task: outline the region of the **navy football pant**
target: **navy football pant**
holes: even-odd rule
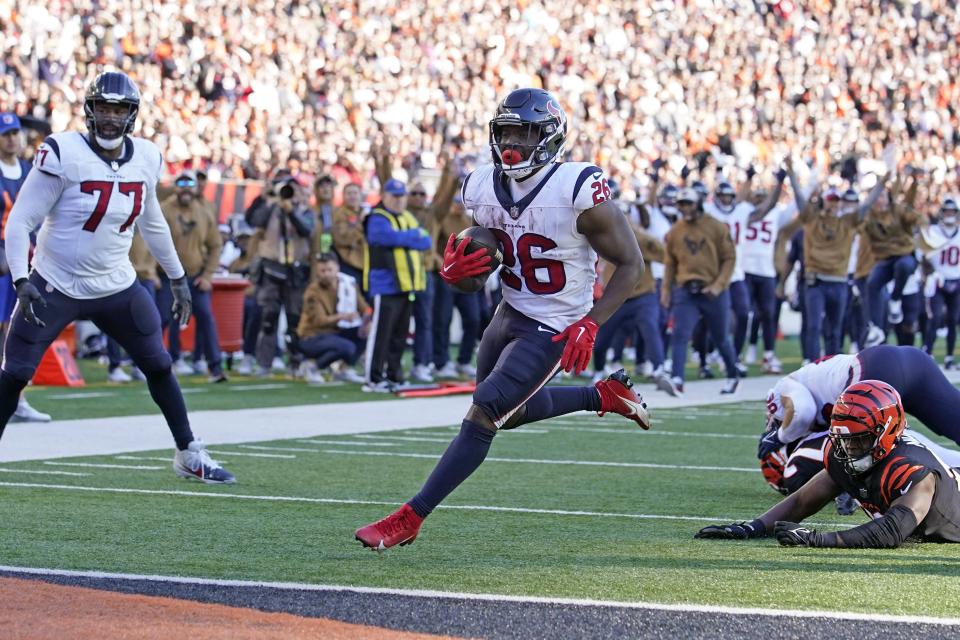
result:
[[[947,356],[953,356],[956,343],[957,325],[960,320],[960,280],[948,280],[937,291],[934,297],[930,299],[930,317],[926,327],[924,345],[927,352],[932,352],[933,343],[935,342],[937,330],[945,323],[947,328],[946,351]]]
[[[144,288],[137,283],[118,293],[98,299],[74,299],[56,290],[34,271],[29,278],[44,298],[46,306],[34,305],[35,312],[47,325],[40,327],[26,321],[18,304],[14,310],[4,347],[2,370],[4,375],[26,384],[32,377],[46,349],[68,324],[77,319],[90,319],[109,337],[113,338],[130,356],[136,366],[145,374],[152,397],[161,409],[179,448],[184,450],[193,439],[182,394],[171,370],[171,358],[163,345],[159,314],[154,301]],[[5,396],[0,404],[0,425],[5,426],[13,411],[6,411],[10,399]],[[7,385],[0,385],[0,393],[5,393]]]
[[[905,410],[914,416],[935,433],[946,437],[960,444],[960,391],[950,383],[932,358],[921,350],[911,346],[880,345],[860,351],[859,357],[861,364],[861,379],[877,379],[888,383],[900,393]]]
[[[731,283],[729,288],[730,304],[734,318],[733,348],[736,359],[739,361],[747,336],[751,303],[750,293],[745,280]]]
[[[746,283],[755,314],[755,322],[758,318],[762,330],[765,351],[774,351],[777,327],[776,308],[777,304],[776,295],[776,277],[766,277],[753,274],[746,274]],[[751,343],[755,344],[757,340],[751,339]]]
[[[677,286],[672,289],[672,309],[674,316],[674,330],[671,343],[673,377],[683,379],[688,345],[698,319],[703,318],[710,337],[718,349],[723,360],[728,378],[736,378],[735,358],[732,344],[728,332],[730,308],[730,294],[727,289],[718,296],[712,297],[704,293],[692,294],[682,286]]]
[[[815,360],[821,356],[820,345],[821,333],[824,337],[825,356],[841,353],[843,334],[843,322],[849,288],[846,282],[839,282],[816,280],[815,284],[805,286],[804,293],[805,334],[803,338],[806,345],[804,357]]]
[[[627,299],[599,330],[594,349],[594,369],[598,372],[602,371],[606,364],[606,353],[617,335],[634,336],[638,330],[642,337],[642,342],[645,352],[639,348],[639,343],[634,342],[637,349],[636,361],[641,364],[645,359],[650,361],[655,369],[662,366],[664,358],[663,346],[660,341],[659,328],[659,300],[653,292]]]
[[[482,337],[477,359],[478,383],[472,402],[499,428],[513,428],[520,425],[580,410],[600,410],[599,394],[594,386],[543,388],[558,369],[564,344],[551,342],[557,331],[519,313],[505,303],[501,303]],[[409,503],[418,515],[425,517],[480,466],[488,452],[496,432],[467,417],[462,423],[460,432],[450,444],[419,492]]]
[[[890,297],[893,300],[901,300],[902,292],[908,278],[916,271],[918,264],[916,257],[911,253],[906,255],[891,257],[877,262],[872,269],[867,279],[867,301],[869,309],[871,322],[878,327],[884,326],[885,317],[882,291],[890,281],[894,280],[894,287]]]

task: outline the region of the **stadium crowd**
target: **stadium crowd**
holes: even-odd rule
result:
[[[844,331],[853,348],[883,341],[892,329],[902,345],[921,335],[927,348],[940,323],[948,325],[952,344],[959,309],[956,275],[938,268],[955,266],[960,249],[937,253],[955,233],[957,177],[958,144],[957,83],[951,72],[960,60],[958,12],[949,2],[770,3],[750,1],[560,3],[402,2],[246,3],[116,1],[43,5],[16,0],[0,11],[0,109],[60,130],[83,127],[80,103],[87,82],[104,66],[125,70],[144,94],[138,134],[155,141],[165,154],[173,195],[199,178],[261,180],[267,194],[222,230],[233,259],[221,264],[252,277],[242,371],[267,372],[278,341],[297,370],[319,382],[319,370],[300,366],[301,303],[332,254],[341,274],[354,277],[362,289],[353,310],[333,309],[319,333],[348,331],[335,374],[351,380],[365,328],[363,294],[369,292],[369,231],[364,228],[363,192],[403,198],[426,238],[422,283],[389,292],[411,294],[418,341],[413,378],[428,382],[435,372],[469,376],[471,344],[496,298],[495,285],[477,294],[453,293],[434,273],[447,235],[469,225],[450,185],[487,156],[488,121],[500,96],[515,86],[544,86],[559,98],[573,126],[566,158],[596,162],[618,183],[623,212],[661,244],[684,203],[727,221],[738,256],[717,293],[730,289],[733,358],[747,358],[750,313],[764,338],[764,369],[778,372],[771,319],[785,299],[804,314],[803,357],[810,360],[840,350]],[[629,325],[609,341],[616,362],[626,341],[632,343],[640,363],[659,350]],[[450,368],[446,346],[452,306],[462,314],[467,348]],[[769,245],[762,267],[744,270],[742,253],[749,240]],[[711,375],[708,360],[712,330],[689,328],[701,357],[701,375]],[[682,371],[653,357],[647,373],[669,376],[667,388],[682,390]],[[659,333],[665,361],[683,353],[665,336],[677,320],[662,312]],[[278,234],[301,247],[281,259],[269,241]],[[894,226],[910,239],[910,247],[883,239]],[[838,252],[809,255],[822,241],[837,242]],[[742,203],[743,229],[727,219]],[[265,259],[282,264],[284,273],[264,271]],[[424,194],[440,172],[431,208]],[[850,216],[841,236],[832,221]],[[288,216],[275,224],[267,210]],[[773,288],[776,302],[758,300]],[[288,331],[279,331],[282,305]],[[666,308],[679,302],[659,295]]]

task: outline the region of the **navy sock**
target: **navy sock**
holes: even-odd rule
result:
[[[459,433],[450,444],[417,495],[408,503],[420,517],[425,517],[458,486],[478,468],[485,458],[496,433],[469,420],[464,420]]]
[[[580,386],[578,387],[545,387],[532,396],[526,403],[525,413],[520,424],[530,423],[582,410],[593,411],[599,411],[601,407],[599,393],[594,386]]]
[[[194,438],[190,426],[183,396],[176,379],[171,369],[158,372],[144,372],[147,379],[147,384],[153,399],[163,414],[179,450],[185,450]]]
[[[0,435],[1,437],[6,425],[18,406],[20,394],[27,385],[27,381],[23,381],[4,371],[0,371]]]

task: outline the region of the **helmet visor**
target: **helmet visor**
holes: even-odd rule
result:
[[[872,453],[877,444],[877,438],[873,433],[867,432],[861,432],[853,434],[831,434],[830,437],[838,451],[838,459],[850,461],[858,460]]]
[[[505,166],[514,165],[530,159],[542,143],[543,125],[536,123],[499,122],[495,120],[491,124],[493,139],[493,145]]]

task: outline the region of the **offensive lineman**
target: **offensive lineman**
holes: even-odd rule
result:
[[[354,535],[365,546],[378,550],[414,542],[423,521],[437,505],[481,465],[497,431],[581,410],[618,413],[649,429],[647,407],[631,389],[632,383],[621,370],[589,387],[544,387],[560,368],[579,374],[590,360],[599,325],[606,321],[631,293],[643,270],[643,258],[627,220],[611,201],[603,170],[588,163],[559,162],[567,135],[567,120],[556,98],[541,89],[517,89],[500,103],[489,127],[493,164],[478,168],[464,179],[462,200],[478,225],[491,229],[502,246],[504,258],[501,273],[504,299],[483,335],[477,357],[477,387],[458,436],[452,441],[418,494],[388,517],[358,529]],[[484,250],[466,254],[467,241],[455,248],[455,236],[448,239],[441,275],[449,283],[486,272],[489,259]],[[600,299],[592,303],[597,254],[616,267]]]
[[[139,90],[124,73],[106,72],[99,74],[88,88],[84,103],[88,135],[69,131],[48,137],[35,154],[34,165],[11,212],[6,232],[7,256],[17,296],[0,368],[0,435],[16,407],[19,394],[32,377],[45,350],[67,324],[78,318],[88,318],[129,353],[137,367],[145,374],[152,397],[162,411],[177,444],[173,464],[176,475],[213,483],[234,483],[234,476],[214,461],[191,432],[183,396],[171,369],[171,358],[163,346],[159,314],[154,301],[138,283],[128,256],[136,225],[151,252],[172,280],[174,316],[185,325],[191,310],[190,290],[154,191],[164,163],[160,151],[149,141],[131,136],[140,104]],[[31,267],[28,273],[29,232],[43,221]]]

